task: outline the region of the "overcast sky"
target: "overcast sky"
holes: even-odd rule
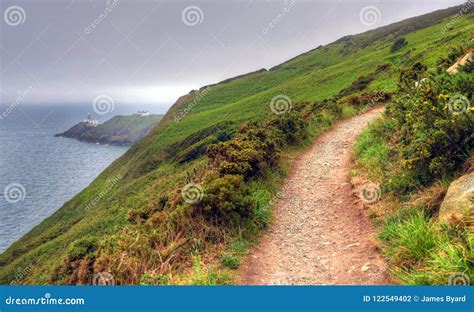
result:
[[[345,35],[358,33],[410,17],[463,3],[459,0],[352,0],[289,0],[285,1],[245,0],[180,1],[172,0],[49,0],[11,1],[1,0],[0,7],[2,14],[0,40],[0,99],[3,104],[13,101],[25,90],[31,90],[23,101],[30,103],[51,102],[64,103],[89,102],[98,95],[107,94],[120,103],[155,103],[163,111],[179,96],[195,88],[258,69],[271,67],[320,45],[329,43]]]

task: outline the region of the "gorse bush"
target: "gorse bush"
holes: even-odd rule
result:
[[[209,159],[210,164],[220,175],[233,174],[242,175],[246,181],[254,176],[264,175],[268,168],[275,165],[277,163],[281,149],[288,145],[294,145],[302,141],[306,136],[306,122],[294,112],[281,117],[275,117],[262,125],[254,123],[243,125],[232,140],[209,146],[207,154]]]
[[[406,69],[400,71],[398,78],[398,88],[405,93],[412,93],[418,86],[426,77],[426,72],[428,68],[427,66],[419,62]]]
[[[249,189],[244,185],[244,179],[242,175],[225,175],[221,176],[214,174],[208,174],[203,182],[203,199],[191,205],[194,214],[205,216],[207,220],[211,220],[216,223],[230,221],[238,221],[242,218],[249,217],[252,210],[253,204]]]
[[[231,174],[238,174],[243,176],[247,180],[253,176],[264,173],[267,167],[275,164],[278,157],[278,145],[274,134],[254,125],[244,125],[238,132],[234,139],[224,142],[218,144],[210,145],[207,153],[211,166],[217,170],[220,175]]]
[[[392,104],[388,106],[386,116],[394,121],[392,124],[397,140],[395,148],[400,154],[402,161],[402,180],[411,185],[403,185],[408,190],[421,185],[427,185],[435,180],[448,175],[459,167],[467,158],[474,144],[472,135],[474,131],[472,108],[470,104],[473,99],[474,77],[465,73],[461,73],[452,77],[445,74],[436,76],[432,75],[420,82],[426,67],[418,63],[409,70],[401,73],[399,80],[403,83],[402,87],[415,86],[415,80],[420,83],[409,92],[400,92]],[[395,185],[391,185],[396,189],[401,187]]]
[[[384,192],[382,200],[370,208],[370,214],[383,224],[379,237],[382,249],[391,267],[392,276],[399,282],[412,285],[446,285],[454,274],[464,274],[474,282],[474,248],[472,232],[472,220],[451,220],[447,223],[438,220],[439,209],[451,181],[458,177],[462,167],[466,167],[472,159],[474,143],[473,138],[474,128],[473,103],[474,78],[470,73],[470,63],[460,67],[457,74],[451,76],[446,73],[446,68],[452,65],[465,50],[455,49],[445,60],[440,62],[444,68],[433,74],[423,63],[416,63],[399,73],[399,88],[392,102],[387,106],[385,114],[381,119],[371,125],[359,138],[354,150],[358,161],[366,175],[380,183],[381,188]]]
[[[199,202],[190,204],[193,214],[197,213],[211,219],[215,222],[237,221],[241,219],[250,217],[255,203],[245,182],[255,177],[264,176],[270,168],[277,165],[281,149],[288,145],[294,145],[302,141],[306,136],[306,122],[296,113],[290,113],[285,116],[275,117],[260,125],[253,123],[246,124],[241,127],[233,138],[227,141],[208,146],[207,154],[209,165],[207,172],[201,182],[203,189],[203,198]]]

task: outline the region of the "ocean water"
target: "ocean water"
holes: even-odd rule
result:
[[[0,252],[2,252],[36,225],[56,211],[66,201],[70,199],[88,185],[113,161],[124,153],[129,147],[96,145],[65,138],[55,138],[54,134],[64,131],[79,121],[83,120],[91,109],[90,105],[71,104],[67,105],[39,105],[19,105],[4,118],[0,120],[0,195]],[[129,114],[137,111],[136,107],[126,106],[120,107],[116,106],[113,112],[103,116],[93,116],[102,122],[118,114]],[[0,106],[0,113],[5,112],[5,107]]]

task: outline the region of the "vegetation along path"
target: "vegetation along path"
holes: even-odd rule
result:
[[[376,108],[366,113],[338,123],[332,130],[317,138],[312,147],[296,160],[286,184],[277,197],[274,207],[274,216],[268,231],[263,234],[260,244],[251,251],[244,261],[239,278],[242,284],[268,284],[272,285],[303,284],[375,284],[379,285],[388,283],[385,264],[378,254],[374,239],[375,231],[352,195],[352,189],[349,182],[350,152],[357,135],[375,118],[382,112],[384,108]]]

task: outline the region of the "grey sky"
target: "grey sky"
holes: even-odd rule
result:
[[[1,0],[0,67],[0,101],[4,104],[15,100],[20,93],[32,86],[32,90],[24,100],[29,103],[48,102],[68,103],[75,102],[91,102],[96,95],[109,94],[117,103],[156,103],[163,112],[178,96],[194,88],[265,67],[269,68],[321,44],[327,44],[345,35],[358,33],[406,18],[463,3],[459,0],[356,0],[352,1],[306,0],[269,1],[261,0],[206,1],[138,0],[64,0],[8,1]],[[375,6],[380,12],[380,21],[374,24],[360,19],[360,11],[367,6]],[[5,12],[12,6],[20,6],[25,12],[19,22]],[[192,6],[190,15],[183,20],[183,9]],[[110,10],[104,14],[107,4]]]

